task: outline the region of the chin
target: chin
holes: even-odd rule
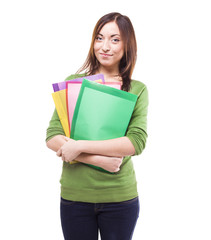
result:
[[[100,65],[107,67],[112,67],[116,64],[110,61],[102,60],[98,62],[100,63]]]

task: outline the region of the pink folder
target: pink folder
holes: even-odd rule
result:
[[[70,131],[71,133],[71,128],[72,120],[75,108],[77,101],[81,86],[82,83],[76,82],[66,82],[66,95],[67,111],[69,126]],[[97,83],[99,84],[103,84],[117,89],[121,89],[121,83],[115,82],[107,82],[103,83]]]

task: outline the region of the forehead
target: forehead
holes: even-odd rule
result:
[[[101,34],[106,35],[110,35],[119,34],[120,36],[120,31],[118,25],[117,26],[116,22],[108,22],[110,23],[106,23],[99,32]]]

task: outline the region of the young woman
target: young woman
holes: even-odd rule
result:
[[[136,178],[131,158],[132,155],[139,155],[145,147],[147,135],[146,131],[147,119],[148,95],[147,89],[145,85],[139,81],[131,79],[136,60],[137,48],[135,35],[133,27],[129,18],[118,13],[109,13],[101,18],[97,23],[94,29],[89,53],[85,63],[79,72],[85,71],[85,73],[72,75],[65,80],[73,79],[78,77],[100,73],[104,74],[105,82],[120,82],[122,86],[121,89],[137,95],[138,98],[125,136],[114,139],[99,141],[90,141],[80,140],[76,141],[65,137],[59,118],[55,109],[47,131],[47,146],[54,151],[57,152],[57,156],[61,157],[63,161],[63,169],[61,179],[61,220],[64,238],[74,240],[98,240],[98,230],[102,240],[127,240],[132,239],[132,235],[139,215],[139,203]],[[96,170],[82,163],[95,165],[115,173],[111,174]],[[76,159],[80,163],[72,164],[68,163]]]

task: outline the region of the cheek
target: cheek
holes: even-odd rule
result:
[[[121,49],[119,49],[116,53],[117,58],[120,59],[123,57],[124,53],[125,52]]]
[[[117,46],[114,51],[116,51],[114,52],[120,56],[123,56],[124,52],[124,50],[122,46]]]
[[[94,48],[94,52],[96,52],[100,49],[100,45],[97,43],[95,43],[93,47]]]

